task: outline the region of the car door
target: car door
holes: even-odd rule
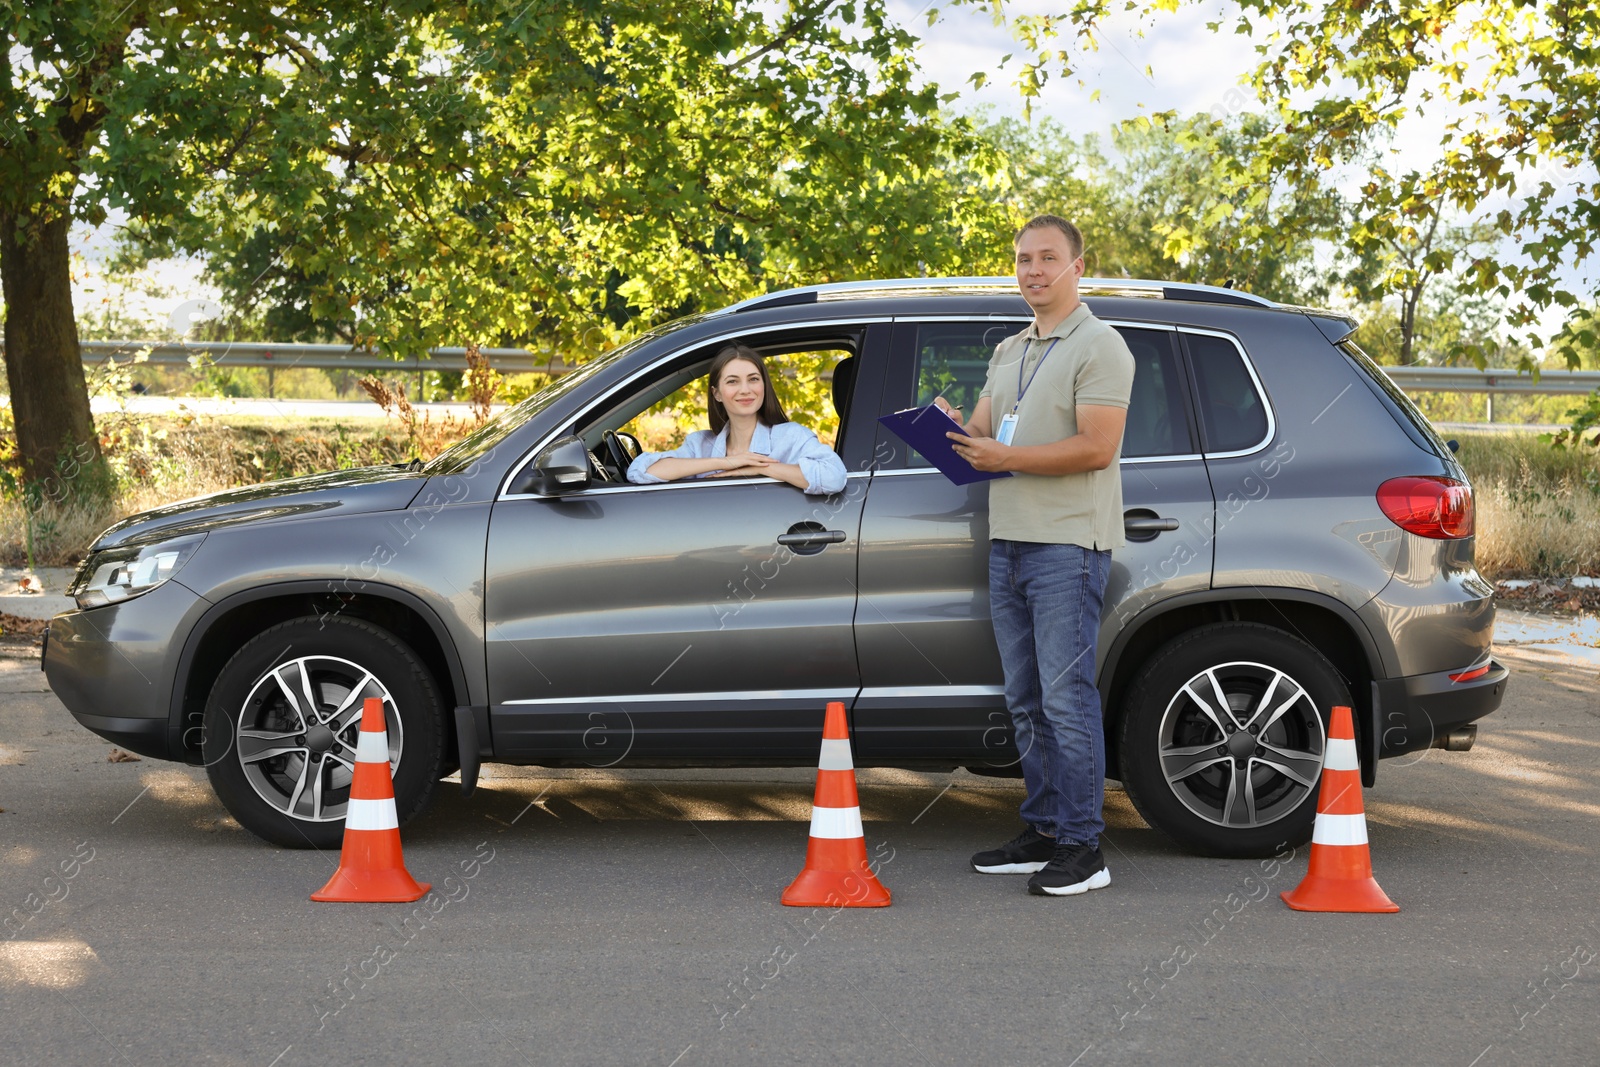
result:
[[[868,472],[852,473],[843,492],[822,498],[765,478],[709,479],[650,485],[603,481],[563,494],[504,493],[491,511],[486,560],[485,626],[494,749],[499,759],[608,765],[626,759],[776,759],[813,757],[826,701],[854,699],[860,683],[852,630],[860,517]],[[615,402],[605,397],[574,428]],[[682,371],[679,359],[664,361],[662,371]]]
[[[870,488],[862,522],[860,599],[855,630],[863,685],[854,714],[854,742],[863,758],[958,758],[999,766],[1015,760],[1001,668],[992,633],[987,594],[988,482],[958,487],[884,430],[877,443],[882,460]],[[1209,587],[1213,498],[1196,436],[1181,348],[1171,328],[1115,321],[1137,362],[1122,459],[1126,546],[1114,552],[1099,643],[1102,658],[1117,627],[1159,597]],[[898,321],[884,390],[886,411],[927,402],[937,393],[973,411],[995,345],[1029,321],[988,318]]]

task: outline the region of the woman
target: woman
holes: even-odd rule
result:
[[[717,354],[708,376],[708,412],[711,429],[692,432],[680,447],[667,453],[644,453],[632,462],[627,473],[630,482],[649,484],[702,476],[727,477],[761,475],[784,481],[810,494],[829,494],[842,491],[847,481],[843,461],[809,429],[788,420],[774,392],[763,357],[744,345],[730,345]]]

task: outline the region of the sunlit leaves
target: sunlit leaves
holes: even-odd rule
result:
[[[1210,27],[1258,36],[1260,61],[1249,82],[1281,136],[1264,135],[1256,141],[1257,157],[1240,177],[1316,188],[1333,170],[1374,166],[1378,148],[1414,110],[1446,116],[1434,163],[1368,184],[1348,237],[1358,255],[1393,238],[1404,220],[1446,214],[1464,223],[1485,220],[1516,242],[1517,253],[1494,261],[1478,258],[1467,278],[1485,292],[1502,292],[1512,326],[1528,326],[1548,306],[1566,307],[1597,290],[1591,258],[1600,210],[1594,159],[1600,128],[1600,8],[1586,0],[1531,4],[1518,0],[1482,0],[1469,6],[1444,0],[1397,3],[1368,0],[1243,0]],[[1106,18],[1109,4],[1080,0],[1064,3],[1048,34],[1065,41],[1081,40]],[[1182,0],[1138,0],[1129,6],[1152,20],[1177,9]],[[1476,220],[1487,200],[1510,196],[1513,206]],[[973,6],[1001,15],[1002,4],[973,0]],[[1041,23],[1035,21],[1017,33],[1026,42]],[[1042,57],[1050,43],[1041,41],[1035,51]]]

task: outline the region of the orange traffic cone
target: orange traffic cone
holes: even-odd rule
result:
[[[827,705],[806,860],[802,871],[781,896],[782,905],[808,907],[881,907],[890,905],[890,891],[880,883],[868,864],[844,704],[830,701]]]
[[[417,883],[404,867],[388,752],[383,703],[380,698],[368,698],[364,701],[353,778],[351,785],[339,869],[322,889],[310,896],[314,902],[410,902],[421,898],[431,886]]]
[[[1373,878],[1362,798],[1362,790],[1350,708],[1340,706],[1333,708],[1328,747],[1323,770],[1307,875],[1295,889],[1279,894],[1290,908],[1302,911],[1358,913],[1391,913],[1400,911]]]

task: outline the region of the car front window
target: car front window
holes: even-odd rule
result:
[[[508,408],[432,459],[423,469],[430,477],[459,473],[490,452],[516,429],[573,390],[580,387],[603,370],[658,335],[660,329],[650,331],[630,342],[597,357],[552,382],[549,386]]]

